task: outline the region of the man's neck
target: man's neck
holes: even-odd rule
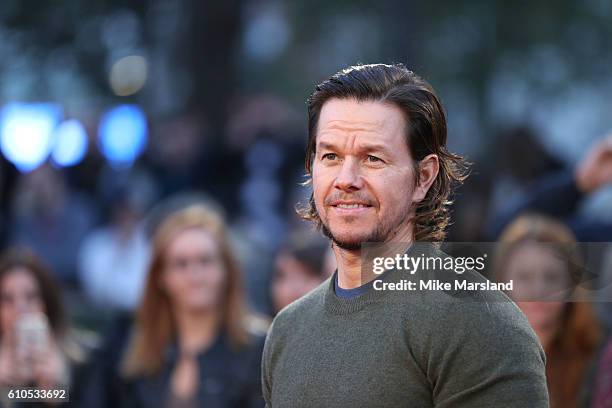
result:
[[[352,289],[363,285],[374,279],[374,275],[366,271],[362,270],[362,249],[350,250],[341,248],[334,244],[332,246],[336,260],[338,269],[338,284],[340,288],[347,289]],[[412,226],[410,225],[399,233],[394,234],[393,238],[385,242],[385,244],[407,244],[405,249],[413,242],[412,233]],[[393,256],[391,253],[389,256]]]
[[[333,249],[336,259],[338,267],[338,285],[342,288],[349,289],[358,287],[367,282],[362,282],[361,263],[362,265],[361,254],[361,250],[349,250],[340,248],[334,244]]]

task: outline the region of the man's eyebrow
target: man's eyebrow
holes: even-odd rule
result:
[[[359,149],[366,152],[387,152],[388,150],[387,145],[383,144],[375,143],[364,143],[359,145]],[[334,150],[338,148],[332,143],[323,141],[317,143],[317,149],[324,150]]]
[[[371,143],[365,143],[360,146],[362,150],[370,152],[375,151],[380,151],[385,152],[389,149],[387,149],[387,145],[383,144]]]
[[[324,150],[335,150],[336,148],[337,147],[333,144],[328,142],[320,141],[322,142],[318,142],[316,147],[319,149]]]

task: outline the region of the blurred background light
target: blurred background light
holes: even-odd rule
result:
[[[47,159],[51,151],[53,138],[53,131],[60,119],[61,109],[58,105],[49,103],[8,103],[0,112],[0,149],[6,158],[10,161],[22,172],[28,172],[35,169]]]
[[[247,23],[243,40],[243,45],[248,56],[253,59],[259,62],[270,62],[279,57],[287,47],[291,38],[291,29],[279,5],[275,4],[258,11]]]
[[[147,77],[147,62],[144,57],[137,55],[130,55],[117,60],[112,66],[110,71],[109,78],[110,87],[115,94],[119,96],[126,96],[134,94],[140,90],[145,84]]]
[[[58,166],[65,167],[76,165],[82,161],[86,154],[88,142],[86,131],[83,125],[77,119],[71,119],[63,122],[58,126],[54,133],[54,143],[51,155],[53,160]]]
[[[135,105],[121,105],[112,109],[105,113],[100,122],[99,129],[99,135],[100,150],[113,167],[126,167],[131,165],[134,161],[143,151],[147,144],[147,124],[145,115],[142,109]]]

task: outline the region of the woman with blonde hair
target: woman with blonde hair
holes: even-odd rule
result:
[[[533,214],[527,214],[519,217],[505,229],[499,240],[495,267],[496,279],[500,282],[513,281],[513,290],[508,294],[522,310],[540,340],[547,358],[546,371],[551,408],[583,406],[589,393],[585,392],[586,380],[598,349],[602,334],[601,328],[591,304],[586,301],[584,277],[576,241],[570,230],[563,224],[551,218]]]
[[[245,310],[241,274],[230,248],[223,221],[217,213],[204,205],[193,205],[172,213],[159,224],[153,239],[152,257],[143,297],[136,318],[131,339],[122,361],[121,373],[125,381],[125,401],[129,406],[156,407],[192,407],[196,406],[225,407],[248,407],[263,406],[260,389],[260,362],[264,332],[255,333],[250,316]]]

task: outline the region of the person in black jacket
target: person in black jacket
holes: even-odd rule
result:
[[[592,146],[573,171],[564,171],[547,176],[539,180],[528,190],[526,198],[505,213],[492,224],[488,234],[492,240],[497,238],[503,229],[519,215],[526,212],[532,212],[544,214],[557,218],[565,222],[572,231],[579,242],[610,242],[612,238],[612,223],[603,221],[586,219],[576,214],[579,205],[584,198],[605,186],[612,184],[612,133]]]
[[[158,227],[153,240],[152,259],[142,301],[119,365],[119,374],[121,378],[121,406],[138,407],[260,407],[264,405],[260,389],[260,364],[265,324],[246,312],[243,306],[244,297],[239,270],[230,249],[221,217],[204,205],[193,205],[168,216]]]

